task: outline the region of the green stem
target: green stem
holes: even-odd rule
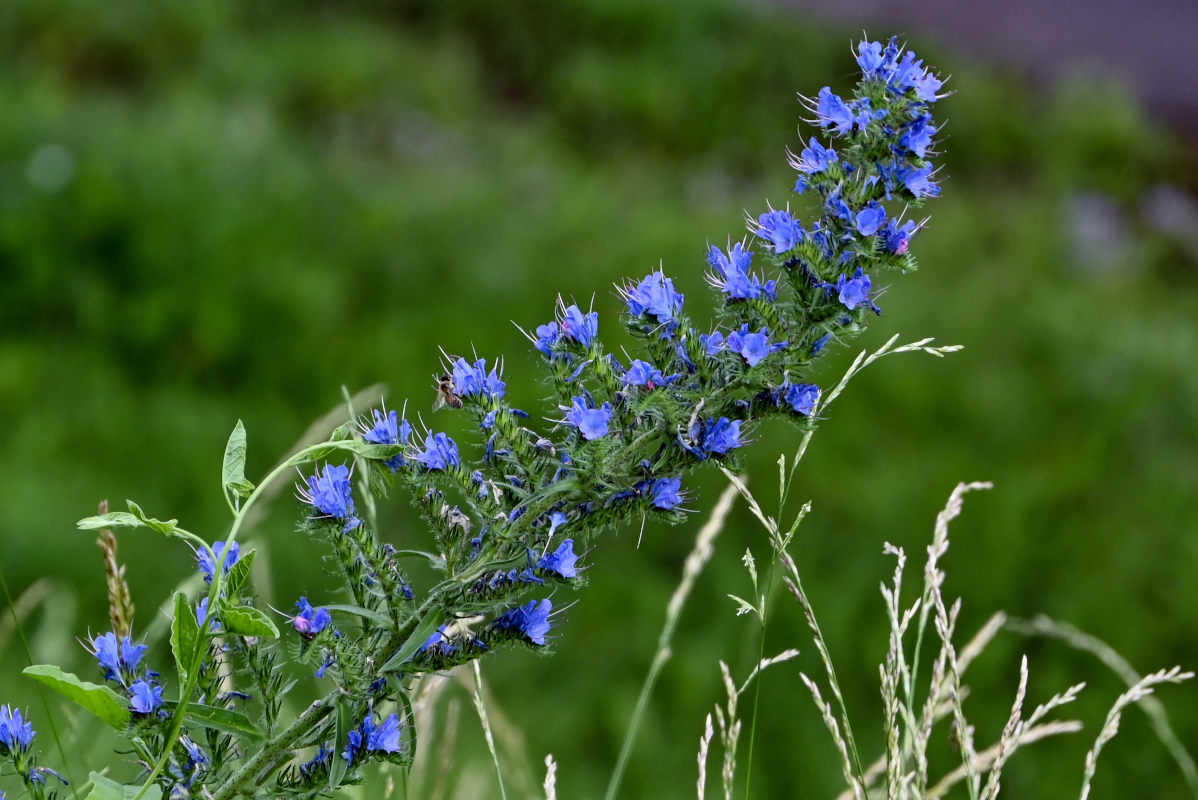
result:
[[[174,720],[160,756],[150,774],[132,800],[141,800],[163,770],[180,735],[187,707],[195,689],[200,667],[208,650],[206,644],[210,637],[205,626],[201,626],[200,641],[188,670],[187,678],[174,711]],[[339,442],[325,442],[305,448],[276,466],[254,490],[237,512],[226,541],[225,553],[235,540],[248,512],[267,487],[286,470],[306,462],[310,453],[332,446],[337,447]],[[211,609],[215,609],[221,594],[224,575],[223,569],[216,568],[208,595]],[[265,750],[259,752],[251,762],[257,761]]]
[[[760,675],[755,682],[752,713],[750,723],[745,785],[745,799],[750,797],[751,780],[761,688],[761,680]],[[757,663],[761,664],[765,657],[765,644],[767,628],[765,611],[768,599],[772,594],[774,578],[776,559],[771,559],[766,584],[766,589],[762,596],[762,608],[759,616],[761,623],[760,627],[759,650]]]
[[[253,781],[261,768],[277,758],[303,737],[314,726],[321,723],[333,708],[340,694],[340,690],[334,690],[320,700],[313,702],[291,725],[268,742],[252,757],[241,766],[212,796],[212,800],[230,800],[243,790],[247,784]]]

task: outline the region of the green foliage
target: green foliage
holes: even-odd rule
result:
[[[156,786],[151,786],[143,792],[141,785],[123,785],[97,772],[93,772],[89,774],[92,782],[92,788],[86,800],[138,800],[162,800],[162,790]]]
[[[60,694],[93,714],[117,730],[123,730],[129,723],[131,716],[127,701],[106,685],[100,685],[85,681],[55,665],[35,665],[26,668],[23,673]]]
[[[196,614],[186,593],[181,591],[174,595],[174,612],[171,627],[171,647],[180,681],[187,681],[196,659],[198,649],[206,644],[200,629]],[[218,600],[207,609],[210,617],[217,612]]]

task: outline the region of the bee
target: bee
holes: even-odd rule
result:
[[[438,380],[438,393],[433,405],[433,411],[437,411],[444,406],[448,406],[454,409],[461,409],[464,403],[456,393],[453,379],[447,374],[442,374]]]

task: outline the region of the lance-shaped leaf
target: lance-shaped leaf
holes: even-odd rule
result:
[[[435,612],[428,614],[421,623],[391,658],[386,663],[380,671],[384,673],[397,671],[414,656],[416,652],[440,626],[443,620],[443,615]]]
[[[346,760],[338,755],[344,752],[348,743],[350,733],[356,726],[349,703],[342,703],[338,705],[335,727],[335,735],[334,754],[330,762],[329,779],[329,787],[333,789],[338,787],[346,774],[349,764]]]
[[[90,530],[114,528],[128,528],[145,527],[143,523],[134,515],[128,512],[110,512],[102,515],[86,517],[77,522],[77,527],[81,530]]]
[[[76,675],[66,672],[54,665],[35,665],[26,668],[23,673],[52,689],[90,712],[116,729],[123,731],[129,724],[131,716],[127,700],[108,687],[81,680]]]
[[[138,504],[131,500],[126,501],[130,512],[141,522],[146,526],[158,532],[168,535],[174,534],[177,529],[177,519],[172,519],[164,521],[151,517],[145,514]]]
[[[355,605],[341,604],[332,604],[323,606],[330,611],[338,611],[354,615],[370,621],[381,627],[388,628],[392,628],[393,624],[392,620],[384,614]]]
[[[174,608],[175,613],[171,631],[171,643],[181,684],[185,683],[196,655],[197,649],[202,646],[202,636],[196,612],[185,593],[181,591],[176,593]],[[211,618],[215,609],[209,608],[207,617]]]
[[[221,609],[221,619],[227,632],[244,636],[278,638],[280,634],[274,623],[261,611],[251,606],[228,606]]]
[[[253,562],[256,554],[256,550],[249,550],[241,553],[237,562],[232,565],[225,578],[225,585],[230,596],[239,595],[249,579]]]
[[[90,777],[92,784],[92,789],[85,800],[133,800],[140,793],[142,788],[140,784],[124,785],[96,772],[91,772]],[[155,784],[148,787],[141,796],[141,800],[161,800],[162,794],[160,787]]]
[[[197,703],[188,703],[185,712],[186,721],[209,729],[257,740],[264,739],[264,733],[243,714],[223,708]],[[164,708],[173,713],[178,704],[175,700],[164,702]]]
[[[243,499],[253,492],[254,484],[246,479],[245,471],[247,448],[247,441],[246,432],[242,421],[238,420],[228,440],[224,454],[222,470],[222,482],[224,490],[231,500],[235,497]]]

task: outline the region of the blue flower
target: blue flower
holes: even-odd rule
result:
[[[922,167],[908,166],[901,166],[897,169],[896,176],[897,180],[903,184],[908,191],[918,198],[927,197],[935,197],[940,193],[940,187],[930,178],[934,168],[929,164]]]
[[[707,274],[708,282],[734,299],[756,299],[764,296],[771,301],[776,298],[775,281],[771,280],[763,284],[759,277],[748,272],[752,256],[751,252],[745,249],[741,243],[737,241],[726,254],[715,246],[709,247],[708,262],[716,272]]]
[[[788,160],[791,166],[800,172],[800,176],[796,181],[795,192],[803,193],[809,184],[808,177],[825,171],[839,163],[839,159],[834,149],[824,147],[816,138],[811,137],[808,144],[797,157],[791,152]]]
[[[197,561],[206,583],[211,583],[215,574],[216,567],[213,559],[213,555],[221,562],[224,574],[227,574],[231,567],[239,560],[240,546],[236,541],[229,545],[226,553],[226,541],[219,541],[212,544],[212,555],[205,549],[197,550]]]
[[[792,217],[787,210],[772,210],[762,213],[755,224],[750,223],[750,229],[753,234],[771,243],[776,254],[782,254],[794,248],[803,238],[803,230],[799,220]]]
[[[871,288],[871,280],[869,276],[864,274],[860,266],[851,279],[842,273],[834,289],[838,294],[838,300],[851,311],[861,305],[869,305],[877,310],[873,305],[869,295]]]
[[[943,85],[943,81],[924,69],[922,59],[918,59],[913,51],[908,50],[904,53],[901,61],[894,65],[892,73],[889,78],[890,85],[899,92],[904,92],[908,89],[914,89],[918,98],[925,102],[935,102],[938,98],[937,92]]]
[[[805,416],[812,416],[819,401],[821,392],[818,386],[811,384],[792,384],[786,383],[777,390],[776,396],[779,402],[785,402],[791,405],[794,411]]]
[[[663,271],[658,270],[645,277],[634,287],[622,290],[630,314],[635,317],[648,314],[654,317],[657,322],[666,326],[666,334],[677,327],[683,303],[684,295],[675,290],[672,280],[665,277]]]
[[[790,162],[792,166],[802,173],[812,174],[822,172],[839,163],[839,159],[834,149],[826,147],[814,137],[811,137],[807,146],[802,150],[797,158],[792,157]]]
[[[365,737],[363,729],[368,726],[370,730],[373,730],[373,724],[369,716],[363,721],[362,726],[354,729],[349,732],[346,745],[342,752],[342,756],[348,763],[352,765],[360,752]]]
[[[425,439],[424,450],[413,457],[428,469],[433,470],[443,470],[459,466],[460,460],[456,443],[444,433],[435,433],[429,431]]]
[[[435,654],[446,655],[452,654],[457,648],[449,643],[445,635],[445,630],[446,626],[443,623],[437,630],[432,633],[416,652],[416,655],[420,655],[426,652],[431,652]]]
[[[560,339],[562,334],[558,324],[555,320],[540,326],[535,329],[536,337],[533,345],[545,355],[551,358],[555,355],[553,349]]]
[[[844,199],[842,195],[841,188],[839,186],[829,193],[825,201],[825,209],[828,215],[852,224],[855,219],[852,209]]]
[[[741,439],[741,421],[721,417],[716,419],[710,417],[703,421],[696,418],[688,427],[688,434],[692,444],[688,444],[679,433],[679,441],[683,447],[701,460],[705,460],[712,454],[725,454],[730,450],[741,446],[745,443]]]
[[[879,42],[870,42],[862,41],[858,47],[856,59],[864,74],[868,78],[879,76],[884,66],[888,63],[883,53],[883,45]]]
[[[730,420],[725,417],[721,417],[717,420],[708,419],[705,429],[702,442],[702,447],[705,451],[722,454],[742,445],[740,428],[741,420]]]
[[[681,477],[659,478],[653,481],[649,490],[652,502],[655,507],[665,510],[671,510],[683,502],[683,497],[680,491],[681,483]]]
[[[319,747],[317,752],[312,759],[302,764],[299,768],[301,774],[306,778],[311,776],[321,769],[327,766],[332,756],[332,752],[322,743]]]
[[[5,705],[0,707],[0,747],[9,753],[27,750],[36,734],[31,723],[24,721],[20,711]]]
[[[871,201],[869,205],[856,214],[856,229],[862,236],[870,236],[876,233],[886,220],[886,213],[884,208],[875,201]]]
[[[549,536],[552,537],[557,528],[568,523],[568,517],[563,513],[555,511],[550,516],[550,525]]]
[[[589,347],[593,338],[597,336],[598,326],[598,312],[592,312],[585,314],[574,304],[563,310],[561,324],[561,336],[573,339],[584,347]]]
[[[335,466],[326,465],[322,471],[318,470],[314,475],[307,478],[307,488],[299,487],[299,496],[323,515],[346,520],[355,524],[347,524],[346,531],[356,526],[355,511],[353,502],[349,468],[344,465]]]
[[[740,330],[730,333],[727,339],[728,348],[741,355],[750,367],[756,366],[771,353],[784,347],[787,342],[771,345],[768,338],[768,332],[763,330],[755,333],[749,333],[747,323]]]
[[[510,609],[492,623],[495,628],[502,630],[513,630],[535,645],[545,645],[545,637],[551,626],[549,618],[553,606],[550,599],[531,600],[526,605]]]
[[[644,386],[651,390],[668,382],[674,377],[666,378],[661,371],[649,363],[639,359],[633,359],[623,378],[626,386]]]
[[[103,670],[105,679],[121,681],[121,672],[120,653],[118,639],[114,633],[108,632],[93,639],[91,643],[91,652]]]
[[[135,671],[148,649],[148,646],[144,644],[134,644],[129,636],[124,636],[120,643],[120,660],[124,667],[131,672]]]
[[[899,226],[896,219],[890,219],[884,229],[880,232],[884,248],[891,253],[897,255],[902,255],[907,252],[909,241],[917,229],[916,223],[910,220]]]
[[[297,632],[307,637],[312,637],[319,633],[332,624],[331,614],[326,607],[313,607],[305,597],[301,596],[296,605],[298,613],[292,620],[293,626]]]
[[[363,430],[363,437],[365,441],[376,444],[386,445],[407,444],[412,432],[412,426],[406,419],[400,420],[395,410],[388,411],[385,415],[377,409],[372,409],[373,427],[368,427],[364,424],[360,424]],[[401,453],[384,462],[394,472],[407,464]]]
[[[590,408],[587,400],[580,397],[574,397],[571,409],[567,412],[566,421],[577,428],[585,440],[594,440],[607,435],[612,414],[612,408],[611,403],[605,403],[601,408]]]
[[[824,86],[818,94],[818,102],[815,109],[818,124],[825,128],[831,127],[839,134],[845,134],[852,128],[854,121],[854,115],[842,98],[832,92],[829,86]]]
[[[162,706],[162,687],[145,680],[139,680],[129,687],[131,697],[130,702],[131,711],[141,714],[149,714],[154,712]]]
[[[192,797],[190,790],[201,773],[209,768],[211,761],[203,749],[186,735],[182,735],[179,740],[188,753],[186,761],[181,765],[173,758],[168,769],[171,775],[175,778],[175,782],[171,789],[170,800],[181,800]]]
[[[826,345],[831,338],[831,333],[828,333],[814,342],[811,348],[811,354],[813,357],[818,355]]]
[[[479,359],[472,365],[462,358],[458,358],[454,363],[452,369],[454,386],[458,394],[464,396],[477,395],[486,398],[498,400],[504,396],[506,385],[500,378],[498,365],[487,374],[485,359]]]
[[[720,331],[716,331],[710,334],[700,334],[699,339],[700,343],[704,346],[706,354],[710,357],[716,357],[725,345],[725,340],[723,335]]]
[[[574,578],[577,574],[575,566],[578,557],[573,551],[573,539],[566,539],[553,553],[543,556],[537,563],[537,568],[553,573],[562,578]]]
[[[398,753],[402,750],[401,737],[401,726],[397,714],[392,713],[377,727],[372,726],[366,738],[366,749],[370,751],[393,753]]]
[[[924,158],[932,144],[937,129],[932,123],[932,117],[928,114],[922,114],[909,124],[903,127],[902,132],[899,137],[899,145],[920,158]]]
[[[203,626],[207,620],[209,629],[214,631],[220,628],[220,620],[213,616],[209,621],[209,597],[203,597],[196,606],[197,625]]]

